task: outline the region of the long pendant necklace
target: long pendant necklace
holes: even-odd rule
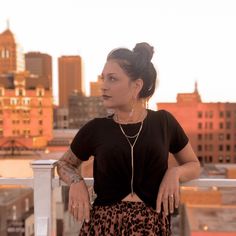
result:
[[[130,146],[131,158],[132,175],[131,176],[131,196],[133,196],[134,192],[133,188],[134,172],[134,147],[139,136],[143,126],[143,122],[142,120],[138,133],[132,136],[126,135],[126,134],[122,127],[120,123],[119,122],[119,126],[121,130],[121,131],[126,138]],[[130,141],[129,138],[135,138],[134,143],[133,141],[133,145]]]

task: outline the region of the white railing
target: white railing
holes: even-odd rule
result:
[[[56,236],[56,231],[55,200],[53,194],[54,193],[53,189],[59,187],[64,184],[59,178],[54,175],[55,172],[56,160],[37,160],[30,163],[33,170],[33,178],[0,178],[0,185],[23,185],[28,186],[33,188],[34,192],[34,226],[35,236]],[[187,182],[180,185],[183,186],[206,187],[236,187],[236,179],[210,179],[206,178],[204,179],[198,179]],[[86,178],[85,180],[87,185],[93,185],[93,178]]]

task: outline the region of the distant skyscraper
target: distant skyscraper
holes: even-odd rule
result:
[[[75,91],[82,94],[83,93],[82,82],[82,72],[81,57],[79,56],[63,56],[58,59],[59,71],[59,106],[62,107],[68,107],[68,100],[70,95]]]
[[[25,54],[25,62],[26,70],[27,70],[36,78],[33,80],[37,80],[38,85],[40,83],[43,87],[48,89],[52,89],[52,58],[50,55],[38,52],[29,52]]]
[[[94,82],[90,82],[90,96],[95,97],[93,96],[97,97],[101,96],[101,86],[99,82],[100,76],[98,76],[98,81]]]
[[[20,46],[16,43],[14,35],[8,27],[5,31],[0,34],[0,74],[12,72],[17,72],[24,71],[25,64],[24,63],[24,58],[22,50]]]

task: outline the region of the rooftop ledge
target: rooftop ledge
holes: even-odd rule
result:
[[[55,222],[56,220],[53,212],[55,212],[55,200],[53,194],[53,189],[61,186],[66,184],[60,180],[58,176],[55,177],[55,168],[57,160],[52,160],[33,160],[30,164],[33,170],[33,178],[8,178],[0,177],[0,185],[22,185],[31,187],[34,191],[34,228],[35,236],[56,236]],[[199,178],[191,181],[179,184],[182,187],[236,187],[236,179],[210,178]],[[91,186],[93,183],[93,178],[85,178],[86,184]]]

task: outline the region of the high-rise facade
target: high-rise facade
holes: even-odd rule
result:
[[[34,78],[35,83],[39,84],[40,83],[43,87],[48,89],[52,89],[52,57],[49,55],[44,53],[36,52],[29,52],[25,54],[25,66],[26,70],[30,72],[31,76],[35,77]]]
[[[36,79],[34,75],[29,72],[24,70],[24,60],[20,60],[21,57],[18,50],[15,42],[13,33],[8,29],[1,34],[0,35],[0,150],[3,151],[12,145],[12,150],[18,145],[29,148],[42,148],[46,147],[48,141],[52,139],[53,120],[53,102],[52,91],[39,80]],[[22,67],[20,63],[17,63],[20,61],[22,62]]]
[[[23,53],[20,46],[16,43],[14,35],[11,31],[10,29],[6,29],[5,31],[0,34],[0,74],[2,74],[12,72],[16,72],[23,71],[25,66]]]
[[[236,163],[236,103],[227,103],[216,102],[206,103],[202,102],[196,86],[195,84],[195,89],[193,93],[182,93],[177,95],[177,103],[157,103],[158,110],[164,109],[172,113],[181,124],[190,139],[191,144],[201,163]]]
[[[98,97],[101,96],[101,87],[100,80],[100,76],[98,76],[98,80],[95,82],[90,82],[90,96],[94,97]]]
[[[77,92],[83,94],[83,90],[82,71],[82,66],[81,57],[79,56],[63,56],[58,59],[59,85],[59,106],[62,107],[68,107],[68,103],[69,97],[72,93],[76,91]]]

